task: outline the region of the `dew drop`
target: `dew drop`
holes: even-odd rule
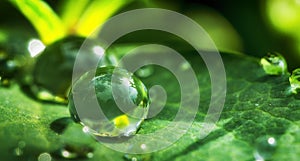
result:
[[[272,53],[269,53],[260,60],[260,64],[261,64],[263,68],[266,73],[266,74],[271,75],[282,75],[287,73],[287,64],[284,58],[281,54],[274,52],[270,52]]]
[[[190,66],[189,62],[184,62],[180,65],[180,69],[184,71],[185,71],[191,68],[191,64]]]
[[[24,141],[19,141],[17,146],[14,150],[14,154],[17,156],[19,156],[23,155],[23,149],[25,148],[26,144]]]
[[[14,149],[14,153],[16,156],[20,156],[23,155],[23,151],[22,148],[17,147],[17,148]]]
[[[48,153],[41,153],[38,157],[38,161],[51,161],[52,159],[51,155]]]
[[[256,141],[256,149],[254,153],[254,158],[255,156],[256,161],[262,161],[271,159],[273,155],[275,152],[277,144],[275,138],[271,136],[262,136],[264,137],[259,137]]]
[[[81,37],[70,36],[57,41],[50,45],[46,47],[42,53],[36,57],[36,62],[33,71],[33,78],[30,86],[30,90],[34,96],[38,99],[43,101],[47,101],[59,103],[67,103],[67,96],[69,92],[69,88],[71,84],[73,74],[73,70],[74,64],[76,59],[79,60],[78,64],[80,64],[76,73],[81,74],[91,69],[87,64],[92,64],[97,63],[99,58],[103,59],[102,58],[106,51],[102,47],[103,44],[93,39],[88,39]],[[112,58],[107,58],[101,62],[105,64],[109,64],[111,59]],[[82,54],[78,55],[79,51]]]
[[[90,71],[86,73],[75,82],[69,96],[69,108],[71,116],[76,122],[79,122],[84,125],[83,131],[88,132],[101,137],[111,137],[130,136],[135,134],[142,122],[146,118],[148,111],[148,93],[143,83],[131,73],[124,69],[112,67],[102,67],[97,69],[96,75],[94,77]],[[91,98],[96,99],[100,106],[95,107],[98,109],[87,109],[87,107],[94,107],[89,105]],[[85,116],[80,118],[77,112],[79,110],[84,110]],[[74,103],[74,98],[78,98],[77,104]],[[77,108],[85,108],[83,109],[75,109]],[[120,106],[124,107],[126,108],[121,108]],[[98,112],[102,110],[102,113]],[[94,91],[95,88],[96,94]],[[96,112],[89,112],[94,111]]]
[[[300,68],[294,70],[289,78],[289,80],[291,88],[292,93],[298,94],[297,93],[299,92],[300,86]]]

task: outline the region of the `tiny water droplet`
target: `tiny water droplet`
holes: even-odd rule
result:
[[[77,122],[79,122],[84,125],[83,131],[92,133],[96,136],[108,136],[112,137],[125,136],[130,136],[135,134],[143,120],[146,118],[148,111],[148,93],[143,83],[135,76],[124,69],[111,67],[102,67],[97,69],[96,75],[94,77],[91,72],[88,72],[78,79],[74,84],[69,96],[69,106],[71,117]],[[93,111],[96,109],[88,109],[91,98],[95,98],[98,102],[103,113],[103,115],[99,114],[95,120],[95,116],[86,116],[80,119],[76,109],[81,107],[75,107],[74,98],[80,98],[80,104],[83,105],[85,111]],[[119,105],[126,107],[126,109],[120,109]],[[90,112],[92,115],[97,112]],[[93,92],[94,88],[97,93]]]
[[[57,157],[69,159],[79,159],[92,158],[94,154],[93,152],[93,148],[90,147],[85,145],[65,145],[64,147],[54,152],[53,155]]]
[[[287,73],[287,64],[284,58],[281,54],[274,52],[270,52],[272,53],[269,53],[260,60],[260,64],[261,64],[263,68],[266,73],[266,74],[273,75],[282,75]]]
[[[19,156],[23,155],[23,149],[25,148],[26,144],[27,143],[23,141],[19,141],[17,146],[14,150],[14,154],[17,156]]]
[[[289,78],[289,80],[291,88],[292,93],[298,94],[297,93],[299,92],[300,88],[300,68],[294,70]]]
[[[262,136],[264,137],[259,137],[256,141],[256,151],[254,152],[254,156],[257,161],[262,161],[271,159],[273,155],[274,154],[276,149],[277,143],[275,138],[271,136]]]
[[[146,144],[141,144],[141,149],[145,150],[147,148]]]
[[[48,153],[41,153],[38,157],[38,161],[51,161],[52,159],[51,155]]]
[[[191,64],[190,66],[189,62],[185,61],[187,62],[183,62],[180,66],[180,69],[184,71],[190,69],[191,68]]]
[[[153,74],[154,70],[153,66],[147,65],[149,66],[144,66],[139,69],[135,72],[136,75],[142,78],[145,78],[151,76]]]
[[[23,152],[22,148],[18,147],[14,149],[14,153],[16,156],[20,156],[23,155]]]

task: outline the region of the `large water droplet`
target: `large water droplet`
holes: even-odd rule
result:
[[[259,137],[256,141],[256,151],[254,152],[254,156],[256,160],[257,161],[262,161],[271,159],[273,155],[275,152],[277,143],[275,138],[270,136],[262,136],[264,137]]]
[[[279,75],[286,74],[287,72],[287,64],[284,58],[281,54],[274,52],[270,52],[272,53],[268,53],[265,57],[261,58],[260,63],[262,66],[265,72],[270,75]]]
[[[105,67],[101,68],[98,68],[95,77],[92,72],[88,72],[75,82],[69,96],[69,107],[72,118],[77,122],[80,122],[89,129],[86,130],[97,136],[108,136],[112,137],[119,136],[130,136],[135,134],[143,120],[145,119],[148,112],[148,93],[143,83],[131,73],[124,69],[111,67]],[[90,104],[92,99],[96,99],[99,104],[96,109],[92,109]],[[80,111],[86,112],[84,114],[76,112]],[[74,98],[78,99],[74,104]]]
[[[300,88],[300,68],[294,70],[289,78],[289,80],[291,88],[292,93],[298,94],[297,93],[299,92]]]
[[[81,37],[76,37],[72,36],[60,40],[48,46],[43,52],[43,53],[36,58],[36,63],[33,72],[33,81],[30,87],[33,94],[39,100],[63,103],[67,103],[67,97],[71,83],[73,71],[73,66],[80,50],[81,55],[78,69],[78,73],[83,73],[89,70],[87,66],[92,62],[98,61],[99,58],[104,58],[101,60],[99,65],[110,65],[114,63],[112,59],[104,57],[106,51],[102,47],[102,43],[92,39],[88,39]],[[84,42],[86,45],[82,46]]]

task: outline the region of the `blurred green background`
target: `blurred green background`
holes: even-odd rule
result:
[[[300,0],[267,0],[263,1],[259,0],[248,0],[244,1],[236,0],[226,0],[222,1],[216,0],[200,0],[196,2],[191,0],[166,0],[162,1],[158,0],[137,0],[129,3],[122,8],[117,12],[121,12],[132,9],[148,7],[159,7],[174,10],[184,14],[192,18],[200,24],[211,36],[220,50],[235,51],[258,57],[264,56],[267,52],[276,51],[282,54],[287,60],[290,71],[298,67],[300,63]],[[6,1],[0,1],[0,30],[8,27],[13,35],[13,29],[36,36],[37,34],[27,19],[14,7]],[[57,13],[61,10],[60,5],[63,1],[48,0],[46,1]],[[80,5],[81,0],[74,2],[74,5]],[[0,40],[1,42],[1,33]]]

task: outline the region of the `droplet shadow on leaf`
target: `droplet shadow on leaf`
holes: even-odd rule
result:
[[[64,118],[60,118],[53,121],[50,125],[50,129],[59,134],[62,134],[70,124],[74,123],[74,121],[69,117],[62,117]]]

